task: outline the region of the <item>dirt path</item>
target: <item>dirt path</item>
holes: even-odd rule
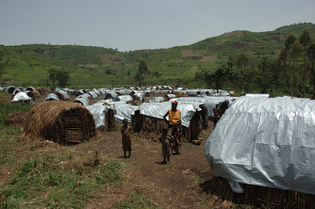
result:
[[[101,208],[99,207],[109,208],[117,203],[134,191],[138,191],[148,196],[155,204],[164,208],[198,208],[198,203],[202,209],[202,199],[198,190],[198,182],[200,177],[205,181],[211,179],[212,175],[208,165],[204,156],[204,148],[203,144],[199,146],[191,144],[183,144],[180,154],[171,156],[171,163],[167,165],[159,163],[163,160],[161,153],[161,144],[158,142],[147,140],[137,135],[133,135],[133,149],[131,158],[124,159],[121,144],[121,135],[118,131],[107,133],[88,145],[74,147],[73,151],[78,152],[94,153],[97,150],[102,161],[110,159],[120,159],[127,167],[125,174],[125,185],[118,188],[113,188],[110,194],[100,194],[92,199],[87,206],[87,208]]]

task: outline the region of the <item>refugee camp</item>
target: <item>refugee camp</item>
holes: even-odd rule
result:
[[[251,1],[152,1],[148,0],[118,1],[47,1],[0,1],[0,197],[0,209],[42,209],[84,208],[89,209],[139,209],[315,209],[315,5],[313,1],[303,0],[297,2],[281,0]]]

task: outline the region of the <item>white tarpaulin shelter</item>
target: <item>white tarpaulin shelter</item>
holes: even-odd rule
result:
[[[20,92],[16,94],[11,102],[25,101],[29,101],[31,100],[31,96],[30,98],[25,92]]]
[[[114,109],[116,112],[114,116],[115,118],[116,123],[122,123],[122,121],[125,117],[130,123],[132,120],[132,115],[134,115],[134,112],[140,107],[138,106],[130,105],[123,101],[113,101],[110,99],[108,100],[102,100],[98,101],[98,103],[110,105],[112,109]]]
[[[87,106],[86,107],[91,113],[93,115],[95,122],[96,128],[99,129],[104,129],[105,125],[105,117],[109,109],[111,109],[111,106],[100,104],[102,103],[95,103],[95,104]]]
[[[98,94],[94,91],[89,91],[87,94],[91,95],[92,99],[94,99],[98,97]]]
[[[140,107],[138,106],[131,105],[124,103],[117,103],[113,105],[115,110],[116,110],[116,113],[114,117],[115,117],[115,121],[118,123],[122,123],[123,119],[127,118],[129,123],[130,122],[132,121],[132,115],[134,115],[134,112]]]
[[[69,98],[69,96],[67,92],[63,90],[59,90],[55,92],[60,93],[64,96],[64,97],[67,101]]]
[[[201,96],[197,97],[181,97],[176,100],[179,102],[190,102],[190,103],[194,102],[204,104],[207,109],[208,114],[208,118],[209,117],[214,115],[213,110],[214,107],[221,102],[227,101],[227,99],[230,103],[233,99],[232,97],[220,97],[204,96]]]
[[[155,97],[147,102],[152,103],[158,103],[164,101],[165,101],[164,97]]]
[[[156,103],[143,103],[139,106],[140,112],[140,114],[161,119],[163,119],[163,117],[168,110],[171,109],[171,102],[175,100],[169,100],[171,101]],[[189,127],[189,124],[191,119],[196,111],[200,111],[201,109],[198,105],[192,104],[188,104],[180,102],[179,101],[177,108],[177,109],[181,110],[181,118],[182,126]]]
[[[45,99],[45,101],[58,100],[59,100],[59,98],[57,94],[53,93],[49,93]]]
[[[88,97],[82,96],[84,97],[80,97],[83,95],[77,97],[74,99],[74,103],[75,102],[79,103],[86,107],[87,106],[89,106],[89,101]]]
[[[118,96],[119,100],[118,101],[128,102],[128,103],[133,101],[133,98],[129,95],[121,95],[123,96]]]
[[[216,176],[220,176],[229,180],[231,186],[234,185],[239,186],[239,183],[296,191],[315,195],[315,101],[308,99],[273,98],[257,97],[245,97],[237,100],[227,109],[217,124],[211,135],[207,140],[205,147],[205,154],[211,168]]]

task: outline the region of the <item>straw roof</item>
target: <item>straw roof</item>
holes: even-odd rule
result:
[[[27,115],[26,122],[24,130],[25,137],[29,138],[33,140],[37,138],[43,138],[47,140],[51,140],[60,143],[60,144],[77,143],[87,140],[96,135],[96,131],[95,122],[93,116],[88,109],[78,103],[68,102],[57,100],[55,101],[48,101],[40,103],[30,110]]]

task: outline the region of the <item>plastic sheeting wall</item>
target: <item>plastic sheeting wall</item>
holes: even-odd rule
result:
[[[116,111],[116,112],[115,116],[114,116],[117,123],[122,123],[122,120],[126,118],[130,123],[132,120],[132,115],[134,115],[134,112],[140,107],[138,106],[129,105],[127,104],[117,103],[113,105],[113,107]]]
[[[268,98],[257,97],[239,99],[230,106],[217,124],[215,129],[207,140],[205,147],[205,155],[215,175],[223,177],[233,182],[290,190],[311,194],[315,196],[315,101],[308,99]]]
[[[86,107],[90,111],[94,118],[96,127],[98,129],[103,129],[105,126],[105,118],[106,114],[111,107],[106,105],[104,105],[100,103],[96,103],[94,104]]]

